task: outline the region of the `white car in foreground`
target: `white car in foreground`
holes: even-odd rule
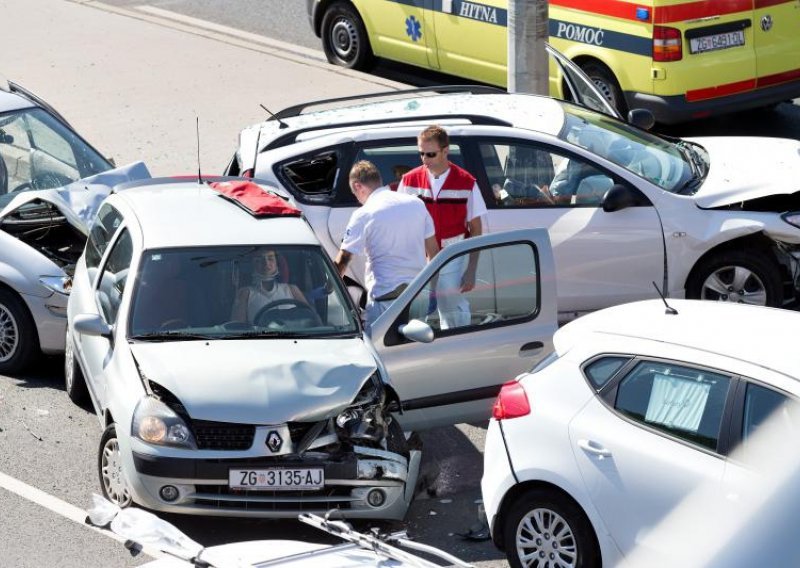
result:
[[[505,385],[496,401],[486,440],[482,492],[494,542],[505,551],[512,566],[590,567],[616,565],[644,544],[685,559],[693,556],[684,539],[653,542],[647,535],[696,488],[711,486],[712,501],[682,520],[710,536],[693,558],[701,559],[700,549],[719,548],[717,522],[708,526],[705,515],[721,509],[754,487],[772,487],[772,467],[756,475],[760,461],[750,444],[769,416],[775,416],[776,439],[791,453],[800,430],[800,370],[792,332],[800,322],[796,312],[757,307],[670,299],[668,308],[659,300],[622,305],[590,314],[564,326],[554,336],[555,352],[532,371]],[[778,486],[760,514],[767,517],[781,491],[796,498],[786,485]],[[763,536],[753,546],[766,548],[785,545]],[[738,528],[767,523],[770,519],[760,516]],[[742,333],[743,321],[752,333]]]
[[[402,519],[416,489],[421,441],[403,433],[429,427],[487,419],[503,378],[529,369],[549,351],[556,326],[554,269],[546,231],[541,229],[492,234],[458,243],[437,255],[366,334],[337,271],[304,218],[279,193],[248,182],[209,184],[195,181],[157,180],[118,189],[101,206],[83,255],[77,265],[68,310],[65,368],[66,393],[77,402],[88,391],[104,432],[98,449],[98,471],[104,495],[121,506],[134,502],[153,510],[193,514],[263,517],[296,517],[297,513],[339,509],[346,517]],[[469,253],[479,256],[475,289],[465,294],[472,320],[462,328],[440,329],[437,311],[427,312],[439,272]]]
[[[657,297],[653,281],[669,296],[780,306],[796,298],[800,285],[800,141],[774,138],[713,137],[682,140],[656,135],[605,114],[551,98],[521,94],[489,93],[473,87],[470,92],[386,92],[368,96],[308,103],[280,111],[271,119],[243,130],[227,175],[253,175],[284,187],[297,200],[328,253],[335,255],[356,202],[348,187],[348,170],[358,159],[374,161],[387,184],[397,182],[394,172],[420,166],[416,135],[433,122],[444,126],[451,136],[449,158],[475,175],[488,208],[483,230],[493,232],[533,227],[547,228],[556,260],[559,320],[565,321],[583,313],[622,303]],[[351,277],[363,283],[363,264],[353,264]],[[575,96],[586,106],[594,103]]]

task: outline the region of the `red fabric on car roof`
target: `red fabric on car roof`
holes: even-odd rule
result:
[[[219,192],[224,197],[233,201],[255,216],[301,216],[301,211],[291,205],[281,197],[265,190],[255,183],[247,181],[225,181],[209,183],[209,187]]]

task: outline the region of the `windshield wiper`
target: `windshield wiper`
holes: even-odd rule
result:
[[[694,148],[685,141],[676,142],[676,147],[680,152],[684,158],[689,163],[692,173],[691,177],[685,182],[681,186],[676,193],[681,194],[691,194],[695,192],[698,186],[702,183],[705,178],[706,171],[706,164]]]
[[[280,330],[253,330],[233,335],[226,335],[219,338],[227,340],[232,339],[264,338],[269,337],[303,337],[295,332]]]
[[[158,341],[181,340],[215,340],[219,337],[179,331],[158,331],[156,332],[150,332],[131,336],[129,339],[147,341]]]

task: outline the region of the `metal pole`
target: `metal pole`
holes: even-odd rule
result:
[[[544,45],[548,38],[548,0],[509,0],[508,19],[507,25],[508,33],[508,79],[507,83],[509,92],[524,92],[549,95],[549,60]]]

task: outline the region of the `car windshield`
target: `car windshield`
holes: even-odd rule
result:
[[[575,105],[564,104],[565,122],[559,136],[563,140],[582,147],[616,164],[672,193],[693,194],[698,190],[710,167],[708,153],[699,145],[686,141],[673,141],[634,127],[626,123]]]
[[[0,114],[0,196],[20,191],[56,188],[112,168],[112,164],[103,157],[76,134],[42,108],[28,108]]]
[[[143,255],[135,285],[129,327],[129,336],[132,340],[153,341],[208,339],[241,339],[275,337],[308,338],[352,336],[360,331],[353,304],[331,262],[319,247],[258,245],[198,247],[146,251]]]

